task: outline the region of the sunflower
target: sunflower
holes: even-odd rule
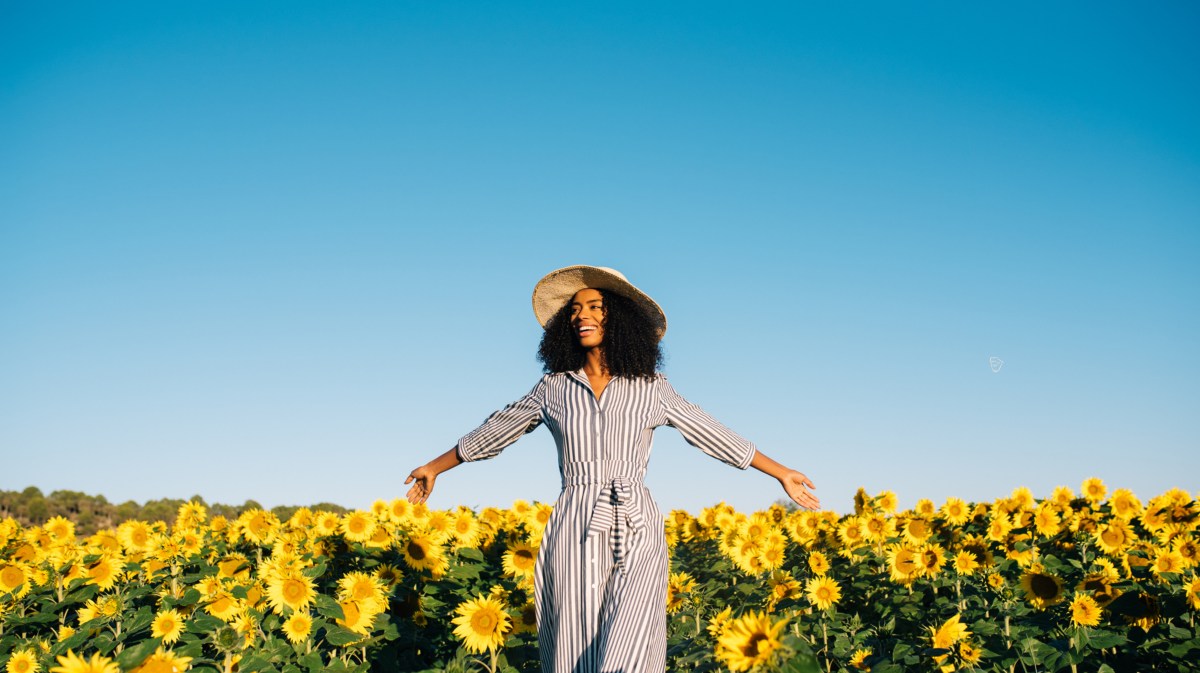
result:
[[[187,671],[190,667],[191,657],[176,654],[169,650],[165,650],[161,645],[139,665],[131,669],[129,673],[175,673],[179,671]]]
[[[1021,578],[1021,586],[1030,602],[1039,610],[1044,610],[1049,606],[1059,603],[1063,598],[1063,583],[1057,576],[1046,573],[1040,564],[1034,564]]]
[[[23,649],[15,652],[11,655],[6,665],[6,669],[7,673],[38,673],[40,667],[37,657],[31,649]]]
[[[376,521],[370,513],[360,510],[354,510],[346,513],[342,518],[340,529],[344,537],[348,540],[361,543],[369,541],[376,529]]]
[[[959,655],[963,662],[968,664],[974,666],[982,659],[982,650],[974,644],[967,640],[963,640],[959,645]]]
[[[865,671],[870,671],[870,666],[865,663],[866,659],[873,654],[872,648],[856,649],[847,663],[848,667],[858,670]]]
[[[921,567],[921,574],[928,577],[935,577],[940,573],[942,568],[946,561],[945,552],[941,546],[935,543],[929,543],[921,546],[919,550],[919,563]]]
[[[118,538],[127,551],[148,551],[151,543],[152,531],[149,525],[145,522],[137,520],[130,520],[122,523],[118,526],[117,534]]]
[[[1113,519],[1096,530],[1094,537],[1101,550],[1110,555],[1118,555],[1136,540],[1136,535],[1125,520],[1119,519]]]
[[[1043,503],[1034,511],[1033,524],[1039,535],[1046,537],[1051,537],[1057,534],[1061,529],[1061,519],[1057,511],[1050,505]]]
[[[864,538],[870,542],[883,542],[896,533],[895,524],[892,520],[878,513],[874,513],[863,516],[862,523]]]
[[[1007,516],[1000,515],[998,516],[993,516],[989,522],[986,535],[989,540],[996,542],[1005,542],[1012,528],[1011,522]]]
[[[283,622],[282,629],[286,638],[291,642],[295,644],[307,640],[311,631],[313,624],[312,617],[306,612],[298,612],[293,613],[288,619]]]
[[[366,610],[376,612],[386,609],[387,605],[387,593],[381,580],[375,575],[357,571],[351,571],[338,580],[338,600],[353,600]]]
[[[407,565],[415,570],[436,569],[442,557],[442,551],[440,545],[427,535],[415,534],[401,545],[401,551]]]
[[[341,519],[336,513],[324,511],[321,511],[316,515],[315,526],[316,531],[319,536],[327,536],[332,535],[340,531],[341,527]]]
[[[936,649],[949,649],[956,643],[964,639],[970,635],[970,631],[968,631],[966,625],[961,623],[961,615],[957,614],[947,620],[940,626],[936,628],[930,627],[932,647]]]
[[[460,508],[452,523],[452,534],[457,542],[455,546],[472,548],[477,546],[481,531],[479,523],[471,510],[464,508]]]
[[[366,609],[371,606],[364,606],[352,600],[344,600],[339,602],[344,617],[336,619],[337,624],[351,631],[364,636],[368,635],[371,631],[377,611]]]
[[[819,551],[814,551],[809,554],[808,563],[810,569],[814,575],[823,575],[827,573],[830,567],[830,563],[824,553]]]
[[[1163,574],[1179,573],[1186,567],[1182,555],[1177,551],[1170,551],[1163,549],[1154,557],[1151,567],[1152,573],[1161,579]]]
[[[840,588],[837,582],[825,576],[820,576],[810,579],[806,584],[806,595],[810,602],[820,610],[829,610],[840,600],[841,596]]]
[[[169,645],[177,641],[184,629],[184,619],[180,613],[174,609],[167,609],[158,613],[153,620],[151,636],[157,638],[161,638],[162,642]]]
[[[396,586],[402,580],[403,576],[401,569],[393,565],[385,563],[380,565],[376,569],[376,575],[383,584],[385,588],[390,589]]]
[[[1081,488],[1083,497],[1092,503],[1098,503],[1104,500],[1107,493],[1107,488],[1101,479],[1093,477],[1084,480]]]
[[[114,555],[104,554],[86,568],[85,574],[88,578],[86,583],[98,586],[100,590],[105,591],[113,587],[117,580],[124,563],[123,559]]]
[[[1184,592],[1190,606],[1195,610],[1200,610],[1200,576],[1193,576],[1189,581],[1184,584]]]
[[[514,619],[514,624],[513,633],[536,633],[537,629],[537,612],[535,604],[531,601],[528,601],[522,605]]]
[[[683,607],[684,601],[684,595],[693,591],[696,587],[696,582],[688,573],[684,572],[670,573],[667,589],[666,598],[666,609],[668,613],[672,613],[676,612]]]
[[[876,496],[874,500],[877,507],[886,513],[895,513],[898,505],[898,499],[896,495],[893,491],[888,490],[882,492]]]
[[[864,540],[864,532],[861,518],[854,516],[848,516],[838,525],[837,534],[846,549],[852,549],[861,545]]]
[[[1123,488],[1119,488],[1114,491],[1109,501],[1110,509],[1113,515],[1125,520],[1131,520],[1141,513],[1142,509],[1142,505],[1140,501],[1130,490]]]
[[[93,654],[91,658],[86,660],[72,651],[68,650],[67,654],[56,657],[59,666],[49,668],[49,673],[121,673],[119,666],[111,659],[103,656],[98,653]]]
[[[456,610],[457,615],[452,621],[455,625],[454,634],[462,640],[467,650],[473,653],[481,653],[485,651],[498,649],[504,644],[505,634],[512,629],[511,620],[502,603],[491,596],[481,596],[463,602]]]
[[[940,511],[944,519],[949,523],[956,526],[960,526],[969,520],[971,513],[970,509],[963,500],[955,497],[949,497],[941,508]]]
[[[768,587],[771,592],[767,602],[767,611],[773,611],[780,601],[798,597],[801,592],[801,586],[787,570],[777,570],[771,574],[768,580]]]
[[[780,649],[782,645],[779,639],[779,634],[787,624],[787,618],[774,622],[769,615],[759,612],[750,612],[737,619],[731,621],[725,626],[715,649],[715,657],[733,671],[745,671],[770,661]]]
[[[954,563],[955,571],[961,575],[972,575],[980,566],[975,555],[968,551],[963,550],[958,552],[954,559]]]
[[[724,609],[709,619],[706,630],[714,639],[719,639],[724,633],[725,627],[729,624],[732,610],[731,606],[727,605]]]
[[[202,504],[194,501],[190,501],[180,505],[177,511],[175,526],[178,528],[193,528],[201,525],[207,520],[207,508]]]
[[[1070,605],[1071,620],[1074,625],[1081,626],[1098,626],[1101,613],[1101,608],[1092,596],[1085,594],[1077,594],[1072,601]]]
[[[922,566],[917,550],[907,545],[891,545],[886,552],[892,581],[902,584],[909,584],[921,574]]]
[[[538,551],[535,547],[524,542],[516,542],[505,551],[502,558],[502,566],[505,573],[518,579],[528,579],[533,577]]]
[[[285,614],[285,608],[295,611],[303,611],[315,600],[316,592],[314,581],[299,570],[293,569],[271,574],[267,579],[267,599],[275,613],[281,615]]]
[[[227,622],[235,618],[242,608],[240,602],[230,594],[222,590],[212,595],[205,609],[211,615],[223,621]]]
[[[914,545],[921,545],[933,532],[927,520],[917,517],[906,520],[900,529],[906,541]]]
[[[0,566],[0,594],[4,594],[11,593],[18,597],[25,595],[30,589],[25,568],[23,565],[14,563],[7,563]]]
[[[998,572],[988,572],[986,580],[989,587],[996,591],[1000,591],[1006,586],[1006,582],[1003,576]]]
[[[1100,607],[1105,607],[1121,593],[1113,584],[1120,578],[1106,572],[1090,573],[1084,577],[1076,588],[1076,592],[1087,592]]]

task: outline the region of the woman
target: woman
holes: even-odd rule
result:
[[[768,458],[745,440],[678,395],[664,376],[656,371],[662,359],[659,343],[667,327],[661,307],[614,269],[574,265],[550,273],[539,282],[532,293],[535,314],[545,330],[538,355],[547,373],[526,396],[496,412],[444,454],[412,472],[404,483],[413,483],[407,498],[414,503],[427,501],[438,475],[462,462],[488,459],[544,422],[556,440],[563,487],[546,527],[535,564],[535,604],[542,669],[547,673],[660,672],[665,669],[668,560],[662,515],[643,483],[654,427],[670,425],[701,451],[742,470],[751,466],[778,479],[789,497],[804,508],[820,507],[807,477]]]

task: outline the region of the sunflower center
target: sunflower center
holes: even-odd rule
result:
[[[483,634],[490,634],[495,628],[497,624],[497,620],[491,612],[486,610],[480,610],[475,613],[471,619],[472,628],[477,632]]]
[[[1031,577],[1030,586],[1035,596],[1042,599],[1050,599],[1055,598],[1058,594],[1058,585],[1051,577],[1040,574],[1036,574]]]
[[[19,568],[15,566],[9,565],[0,570],[0,584],[7,590],[14,589],[19,586],[24,582],[24,572]]]
[[[759,653],[770,646],[764,633],[758,632],[750,635],[742,649],[743,656],[752,657],[761,654]]]
[[[304,597],[306,593],[304,583],[294,578],[290,578],[284,582],[282,589],[283,596],[287,601],[292,602],[298,601]]]
[[[513,556],[515,565],[519,568],[526,569],[534,562],[534,557],[531,550],[522,548],[515,551]]]
[[[424,548],[418,543],[410,541],[407,546],[407,550],[410,557],[416,561],[422,561],[426,556]]]

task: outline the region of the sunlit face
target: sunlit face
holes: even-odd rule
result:
[[[586,288],[577,292],[572,298],[570,305],[570,323],[581,346],[585,348],[592,348],[600,345],[603,340],[605,314],[602,295],[598,289]]]

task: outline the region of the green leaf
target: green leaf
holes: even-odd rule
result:
[[[116,657],[116,663],[124,670],[129,670],[141,664],[146,658],[150,656],[161,643],[161,638],[151,638],[133,646],[127,648]]]
[[[482,562],[484,561],[484,556],[479,550],[474,548],[465,547],[458,550],[458,555],[463,558],[469,559],[473,561]]]
[[[1113,668],[1107,664],[1101,664],[1096,673],[1115,673]]]
[[[321,615],[331,619],[344,619],[344,613],[340,605],[332,598],[323,594],[317,594],[315,600],[317,612]]]
[[[313,651],[302,656],[297,662],[311,673],[319,673],[325,669],[324,662],[319,651]]]
[[[784,665],[782,670],[788,673],[820,673],[822,670],[811,648],[807,642],[794,637],[787,640],[788,646],[792,648],[793,652]]]
[[[339,626],[331,626],[327,628],[325,635],[325,640],[329,643],[336,646],[347,645],[362,640],[364,636]]]
[[[191,633],[204,634],[215,631],[223,626],[225,623],[209,614],[196,610],[188,620],[186,626],[186,630]]]
[[[323,563],[321,563],[302,570],[302,574],[311,579],[316,579],[322,576],[328,567]]]
[[[264,656],[260,654],[250,654],[239,661],[238,666],[238,670],[243,673],[252,673],[265,670],[270,666],[268,659]]]

